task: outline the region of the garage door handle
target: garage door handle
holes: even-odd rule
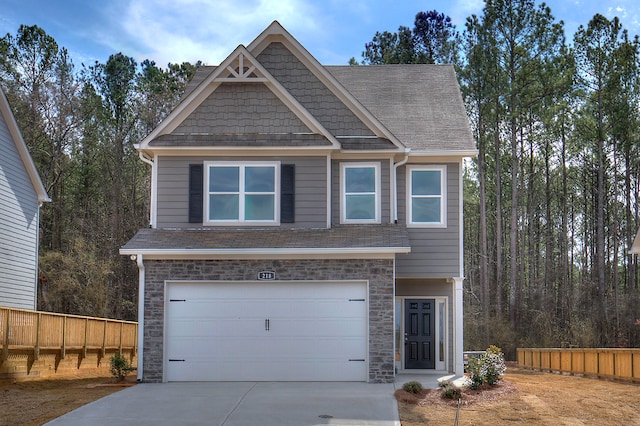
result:
[[[270,321],[269,319],[265,319],[265,330],[268,331],[269,331],[270,327]]]
[[[185,359],[169,359],[169,362],[185,362]]]
[[[363,362],[366,360],[364,359],[349,359],[350,362],[355,361],[359,362]]]

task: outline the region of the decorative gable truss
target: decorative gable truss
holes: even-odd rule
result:
[[[247,57],[243,51],[237,53],[237,55],[230,64],[226,66],[226,70],[229,71],[229,76],[225,77],[221,76],[214,81],[223,82],[223,81],[230,82],[262,82],[267,83],[269,80],[262,72],[258,70],[251,57]]]
[[[136,148],[151,158],[154,146],[165,149],[180,148],[182,152],[204,146],[211,147],[240,147],[250,139],[252,132],[237,132],[235,138],[237,145],[232,137],[225,143],[204,145],[202,141],[208,135],[207,131],[179,128],[221,85],[248,84],[262,84],[278,99],[299,122],[304,131],[288,132],[306,139],[305,148],[332,149],[352,149],[356,140],[362,140],[363,148],[368,145],[366,139],[385,141],[388,145],[386,149],[404,151],[405,147],[390,131],[363,106],[312,56],[275,20],[247,49],[242,44],[193,89],[162,123],[151,132]],[[283,44],[312,74],[371,130],[375,136],[342,136],[332,133],[267,70],[256,57],[273,42]],[[283,134],[268,128],[264,134],[283,136]],[[273,143],[267,148],[279,148],[278,143]],[[384,143],[372,149],[378,150],[384,147]]]
[[[329,147],[340,149],[340,144],[336,138],[275,79],[244,46],[240,45],[232,54],[193,90],[164,121],[136,147],[140,150],[146,150],[151,142],[162,136],[171,134],[201,105],[223,84],[262,84],[286,106],[308,130],[308,135],[320,135],[330,143]],[[327,145],[322,143],[321,148],[326,149]]]

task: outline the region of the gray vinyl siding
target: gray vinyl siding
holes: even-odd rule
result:
[[[302,228],[307,227],[326,228],[326,195],[327,191],[326,178],[326,156],[304,157],[175,157],[159,156],[155,167],[158,167],[157,182],[157,228],[195,228],[203,225],[188,222],[188,184],[189,164],[202,164],[206,161],[279,161],[283,164],[295,164],[295,223],[282,223],[281,228]]]
[[[332,225],[340,225],[340,218],[342,194],[340,182],[341,163],[348,163],[363,162],[366,163],[380,163],[381,183],[381,224],[391,223],[391,217],[390,213],[391,209],[390,194],[390,160],[384,160],[336,160],[332,161]]]
[[[416,278],[421,277],[456,277],[460,275],[460,242],[459,237],[460,233],[459,224],[460,217],[459,206],[459,181],[460,165],[456,163],[446,163],[447,175],[447,217],[446,228],[419,228],[409,227],[408,232],[411,245],[411,253],[404,255],[398,255],[396,264],[398,277]],[[407,203],[406,184],[406,166],[401,166],[398,170],[397,180],[398,188],[398,222],[406,225],[406,207]]]
[[[36,295],[37,265],[37,248],[39,209],[37,196],[19,153],[4,121],[0,115],[0,306],[28,309],[35,309]]]

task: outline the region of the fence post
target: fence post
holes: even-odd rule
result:
[[[8,357],[9,345],[9,325],[10,311],[11,310],[8,309],[4,310],[4,314],[5,332],[3,349],[2,354],[2,358],[0,361],[0,363],[5,361]]]
[[[39,312],[37,315],[36,337],[36,339],[34,351],[34,359],[37,360],[39,359],[39,352],[40,348],[39,347],[40,339],[41,319],[41,315]]]
[[[131,356],[137,355],[137,351],[138,335],[138,324],[136,324],[135,328],[133,345],[132,348]]]
[[[103,327],[103,336],[102,343],[101,356],[104,357],[106,356],[106,344],[107,324],[107,320],[104,320]]]
[[[66,341],[67,321],[67,317],[66,314],[63,318],[62,342],[62,343],[60,359],[64,359],[66,355]]]
[[[82,358],[86,358],[87,354],[87,344],[88,326],[89,322],[88,318],[85,318],[85,322],[84,339],[83,347],[82,352]]]
[[[120,322],[120,327],[119,346],[119,355],[121,355],[122,356],[123,330],[124,323],[122,322]]]

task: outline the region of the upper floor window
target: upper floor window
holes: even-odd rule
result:
[[[261,224],[278,224],[279,212],[279,196],[278,192],[280,176],[280,166],[278,162],[206,162],[205,185],[207,197],[205,204],[205,221],[211,224],[231,224],[238,223]]]
[[[380,223],[380,163],[342,163],[341,168],[341,223]]]
[[[417,226],[446,227],[446,166],[411,165],[407,167],[407,192],[408,196],[407,217],[407,224]]]

